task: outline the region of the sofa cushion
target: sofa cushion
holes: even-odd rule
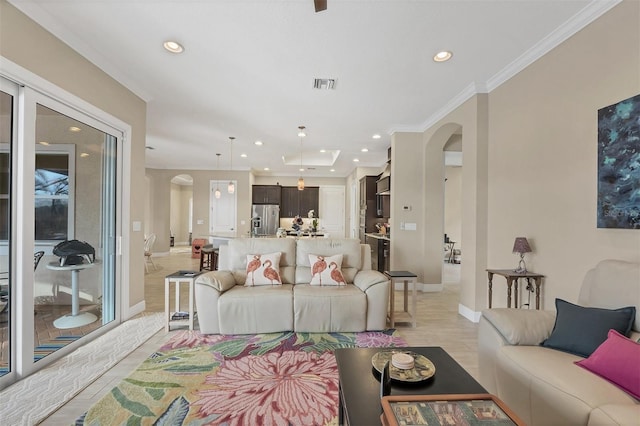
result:
[[[634,398],[614,385],[574,364],[580,357],[564,352],[553,350],[540,346],[503,346],[497,353],[496,374],[499,397],[528,424],[587,424],[590,411],[604,404],[635,404]]]
[[[218,301],[218,311],[221,334],[235,334],[266,333],[293,330],[293,298],[292,285],[285,284],[281,286],[262,286],[248,287],[237,285],[226,292]]]
[[[367,302],[365,293],[352,284],[341,286],[312,286],[308,284],[296,284],[294,288],[294,326],[296,332],[360,332],[366,329]]]
[[[640,312],[640,272],[640,262],[630,262],[618,260],[607,259],[601,261],[592,269],[588,271],[584,279],[577,302],[580,306],[584,306],[614,309],[624,305],[635,306],[637,312]],[[640,315],[636,315],[633,328],[635,331],[640,331]]]
[[[614,330],[610,330],[606,341],[597,348],[587,359],[575,362],[576,364],[606,379],[615,384],[635,397],[640,399],[640,344],[623,336]]]
[[[631,306],[617,309],[592,308],[579,306],[560,299],[556,299],[556,309],[557,313],[554,328],[549,338],[542,343],[543,346],[582,356],[587,358],[603,342],[607,339],[607,333],[611,328],[628,337],[635,318],[635,307]]]
[[[329,256],[341,254],[343,256],[342,265],[342,272],[345,279],[346,283],[352,283],[356,274],[362,267],[362,253],[359,240],[353,239],[308,238],[297,240],[295,284],[308,284],[311,280],[311,267],[309,255],[313,254],[316,255]]]
[[[311,266],[312,275],[310,283],[312,285],[328,285],[332,286],[339,285],[346,285],[344,277],[341,271],[342,259],[342,254],[330,256],[309,255],[309,259]]]
[[[251,254],[246,256],[247,260],[245,286],[276,285],[282,285],[282,280],[280,276],[279,269],[281,254],[280,252],[273,252],[275,253],[261,254]]]
[[[236,284],[244,284],[246,279],[247,255],[260,254],[266,254],[276,252],[281,252],[280,265],[280,275],[284,284],[293,284],[295,279],[296,243],[295,239],[285,238],[238,238],[229,241],[228,247],[224,254],[228,257],[224,263],[233,273],[236,279]]]

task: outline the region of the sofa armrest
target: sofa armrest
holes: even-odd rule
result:
[[[229,271],[221,271],[219,270],[206,273],[198,276],[195,283],[211,287],[221,293],[226,291],[237,285],[233,274]]]
[[[629,403],[631,404],[608,404],[602,405],[592,411],[589,416],[588,426],[617,425],[633,425],[638,423],[638,419],[640,419],[640,404]]]
[[[538,345],[548,338],[553,328],[555,321],[555,311],[527,310],[503,308],[487,309],[482,311],[482,315],[495,329],[503,338],[507,344],[514,345]]]
[[[355,275],[354,280],[354,284],[361,290],[365,292],[371,287],[375,285],[385,283],[389,281],[387,277],[383,274],[378,271],[374,270],[361,270]]]

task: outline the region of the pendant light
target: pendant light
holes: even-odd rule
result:
[[[300,138],[300,167],[299,171],[301,172],[303,171],[302,162],[302,140],[306,135],[305,131],[304,133],[305,126],[300,126],[298,127],[299,131],[298,135]],[[299,191],[305,190],[304,189],[304,180],[302,176],[299,176],[297,187]]]
[[[230,141],[230,169],[232,172],[232,168],[233,148],[233,142],[235,138],[236,137],[231,136],[229,137]],[[235,185],[231,179],[228,184],[228,193],[232,195],[235,191]]]
[[[219,183],[218,179],[216,182],[216,188],[214,194],[214,195],[216,199],[220,199],[221,197],[221,192],[218,185]],[[219,163],[221,154],[219,153],[216,154],[217,158],[217,170],[220,170]]]

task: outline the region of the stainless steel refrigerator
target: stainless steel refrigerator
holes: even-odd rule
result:
[[[279,205],[252,205],[252,234],[255,236],[276,236],[276,232],[280,225],[280,209]]]

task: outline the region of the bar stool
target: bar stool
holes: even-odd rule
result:
[[[212,245],[206,245],[200,249],[200,271],[205,270],[213,271],[218,269],[218,255],[219,251],[218,249],[214,249]]]

